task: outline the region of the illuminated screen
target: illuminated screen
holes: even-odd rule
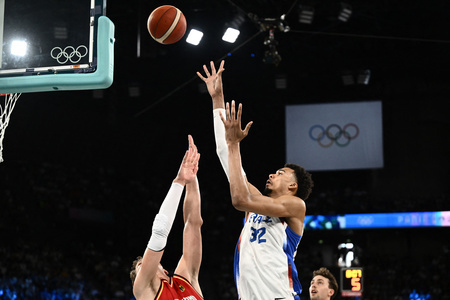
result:
[[[286,161],[290,163],[296,163],[311,171],[365,169],[382,168],[384,165],[382,127],[382,106],[381,101],[367,101],[364,102],[302,105],[290,105],[285,107],[286,119]]]
[[[363,288],[363,268],[341,268],[341,277],[340,283],[341,295],[344,297],[351,297],[362,296]]]
[[[417,212],[395,213],[354,214],[336,215],[309,215],[305,217],[304,225],[306,230],[320,230],[343,229],[360,229],[383,228],[393,228],[424,227],[450,227],[450,211],[440,211],[438,212]]]

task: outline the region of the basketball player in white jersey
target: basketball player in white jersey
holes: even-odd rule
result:
[[[266,184],[264,195],[248,182],[241,164],[240,143],[247,135],[253,122],[248,123],[244,130],[241,129],[242,104],[238,107],[237,115],[234,101],[225,107],[222,82],[222,73],[225,69],[223,60],[217,73],[213,62],[211,62],[211,74],[206,66],[203,66],[206,77],[197,71],[198,76],[205,82],[212,98],[215,136],[217,153],[230,184],[230,189],[233,205],[237,210],[245,212],[245,224],[236,247],[234,267],[235,281],[239,299],[244,300],[265,300],[298,299],[302,290],[294,261],[297,248],[303,233],[303,226],[306,210],[305,201],[310,194],[313,186],[311,175],[298,165],[288,164],[278,170],[274,174],[270,174]]]

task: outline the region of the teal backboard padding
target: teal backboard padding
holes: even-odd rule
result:
[[[112,21],[107,16],[100,16],[98,20],[97,51],[97,66],[94,72],[86,73],[54,74],[5,77],[0,77],[0,94],[56,91],[73,90],[79,90],[102,89],[108,88],[113,83],[114,67],[114,40],[115,27]]]

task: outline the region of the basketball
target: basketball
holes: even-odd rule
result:
[[[183,13],[177,8],[173,6],[169,5],[165,5],[157,8],[153,10],[148,19],[147,25],[149,33],[153,39],[162,44],[172,44],[180,40],[184,35],[186,31],[187,24],[186,19]]]

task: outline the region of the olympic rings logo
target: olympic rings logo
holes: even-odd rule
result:
[[[362,226],[368,226],[374,223],[374,218],[371,216],[366,216],[362,217],[358,217],[357,220],[357,224],[361,225]]]
[[[336,124],[332,124],[325,128],[320,125],[314,125],[310,128],[309,132],[309,136],[313,141],[317,141],[320,146],[325,148],[329,147],[334,143],[339,146],[342,147],[348,146],[351,141],[352,140],[356,139],[359,134],[359,129],[357,125],[353,123],[348,123],[342,128]]]
[[[51,51],[51,57],[56,60],[60,64],[64,64],[68,62],[69,61],[72,63],[78,63],[82,58],[86,56],[88,52],[88,48],[83,45],[79,45],[76,49],[72,46],[68,46],[63,49],[59,47],[54,47]]]

